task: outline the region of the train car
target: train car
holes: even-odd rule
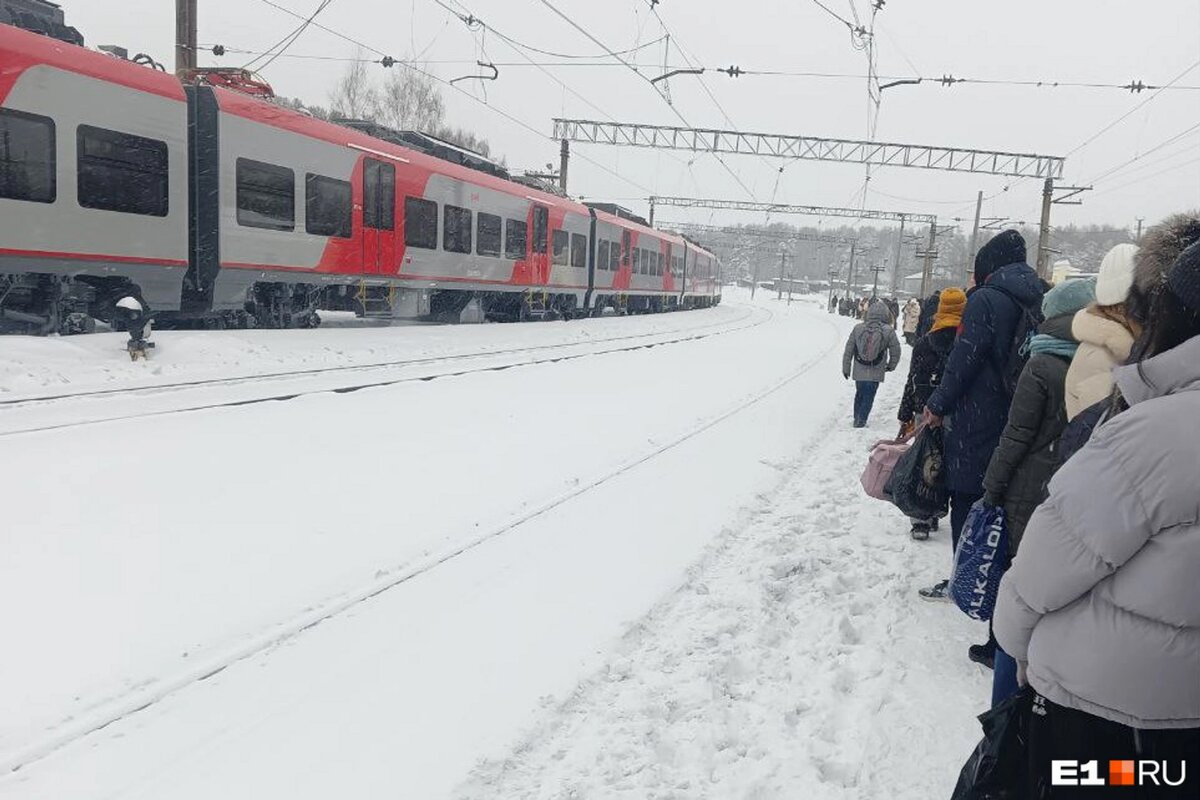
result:
[[[308,327],[318,323],[321,308],[455,320],[473,298],[491,319],[592,315],[610,307],[620,312],[647,312],[710,305],[718,301],[712,254],[674,234],[412,148],[354,127],[318,120],[241,92],[202,83],[182,84],[167,74],[0,24],[0,297],[0,315],[52,330],[67,310],[104,318],[117,298],[130,293],[145,300],[161,325]]]
[[[67,324],[67,318],[108,302],[130,284],[136,284],[153,308],[178,308],[183,277],[188,265],[188,216],[187,103],[183,87],[173,76],[5,25],[0,29],[0,322],[54,331]]]

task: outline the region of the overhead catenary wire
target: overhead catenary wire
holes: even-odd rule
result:
[[[331,4],[332,0],[323,0],[310,16],[292,31],[273,45],[264,53],[246,63],[242,69],[256,69],[260,71],[268,66],[283,54],[307,29],[312,23],[315,18]],[[259,66],[253,67],[261,58],[269,55],[268,59]]]
[[[636,67],[617,54],[589,31],[568,15],[555,6],[551,0],[540,0],[541,4],[606,52],[628,67],[635,74],[647,82],[658,94],[658,90],[647,76]],[[718,155],[714,154],[719,162],[741,188],[753,199],[757,199],[754,193],[734,170]],[[694,127],[678,109],[668,102],[667,105],[686,127]]]
[[[550,138],[534,127],[508,112],[496,106],[486,102],[444,79],[413,64],[392,59],[393,63],[400,65],[404,68],[422,75],[443,85],[524,129],[542,139]],[[355,38],[315,21],[310,24],[342,40],[387,59],[391,58],[386,52]],[[579,153],[578,157],[641,191],[651,194],[652,190],[597,161]],[[300,14],[271,0],[259,0],[282,12],[299,19],[305,19]]]

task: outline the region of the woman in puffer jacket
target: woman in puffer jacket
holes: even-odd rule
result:
[[[1113,388],[1112,369],[1128,359],[1138,327],[1126,312],[1125,303],[1134,279],[1135,259],[1138,248],[1131,244],[1120,244],[1113,248],[1103,259],[1096,285],[1096,303],[1074,315],[1071,332],[1080,345],[1066,376],[1065,397],[1067,420],[1074,419],[1081,411],[1109,396]]]
[[[1127,409],[1098,427],[1088,444],[1060,469],[1050,485],[1050,497],[1033,515],[1014,563],[1002,579],[994,615],[995,632],[1001,646],[1021,663],[1035,693],[1028,735],[1030,797],[1057,797],[1063,790],[1050,782],[1051,761],[1165,760],[1174,780],[1179,778],[1180,760],[1189,759],[1188,782],[1174,794],[1137,796],[1200,797],[1200,531],[1200,304],[1200,246],[1197,242],[1181,253],[1152,302],[1145,329],[1134,347],[1134,364],[1117,368],[1115,378]]]

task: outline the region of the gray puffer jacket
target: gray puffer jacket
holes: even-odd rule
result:
[[[855,326],[846,344],[843,359],[843,374],[857,381],[883,382],[887,372],[895,370],[901,357],[901,345],[893,326],[893,319],[890,311],[882,301],[876,301],[868,308],[865,321]],[[871,331],[877,332],[882,341],[883,350],[875,364],[864,363],[860,349]]]
[[[1200,728],[1200,424],[1200,336],[1143,363],[1144,380],[1136,365],[1117,368],[1115,378],[1130,408],[1099,427],[1088,444],[1067,462],[1050,483],[1050,497],[1033,515],[1014,563],[1001,583],[993,621],[996,638],[1007,653],[1028,664],[1028,680],[1039,693],[1056,703],[1139,729]]]

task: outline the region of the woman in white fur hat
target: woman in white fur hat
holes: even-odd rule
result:
[[[1103,259],[1096,285],[1096,302],[1077,313],[1072,322],[1072,335],[1081,343],[1066,376],[1065,399],[1068,421],[1085,409],[1109,396],[1113,389],[1112,369],[1127,360],[1139,327],[1126,312],[1125,303],[1134,280],[1135,260],[1138,249],[1134,244],[1119,244],[1110,250]]]

